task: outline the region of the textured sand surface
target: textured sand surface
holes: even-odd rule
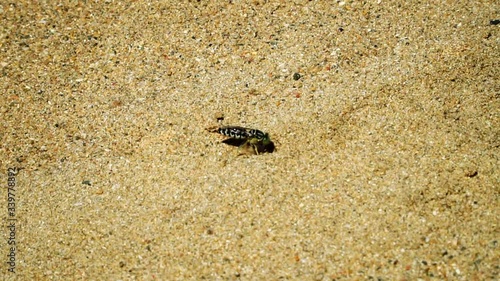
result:
[[[500,4],[496,1],[380,1],[87,1],[20,1],[0,4],[0,68],[1,108],[0,147],[1,213],[3,226],[15,225],[15,230],[2,227],[0,279],[17,280],[478,280],[495,280],[500,273],[499,253],[500,129]],[[238,157],[238,148],[222,143],[223,137],[206,131],[207,126],[236,125],[268,131],[277,148],[274,153]],[[21,169],[9,181],[8,168]],[[15,182],[15,189],[8,195],[8,182]],[[7,264],[14,252],[15,267]],[[16,241],[13,251],[7,241]]]

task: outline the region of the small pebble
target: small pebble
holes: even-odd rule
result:
[[[221,112],[217,112],[214,114],[214,118],[215,117],[217,121],[223,121],[224,119],[224,114]]]
[[[474,169],[473,169],[466,171],[465,174],[466,177],[472,178],[478,175],[478,171]]]

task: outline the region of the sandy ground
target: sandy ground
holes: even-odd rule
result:
[[[261,1],[184,1],[156,2],[134,1],[21,1],[0,4],[0,80],[1,94],[0,165],[2,230],[0,279],[17,280],[467,280],[493,280],[499,276],[500,86],[500,4],[494,1]],[[277,151],[260,155],[239,155],[239,148],[222,143],[225,137],[208,132],[206,127],[236,125],[268,131]]]

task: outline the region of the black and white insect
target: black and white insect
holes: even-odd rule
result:
[[[243,139],[256,138],[259,140],[264,140],[269,138],[268,134],[256,129],[252,129],[236,126],[228,126],[226,127],[221,127],[217,129],[218,133],[231,138],[238,139]]]
[[[253,129],[237,126],[225,126],[223,127],[217,127],[207,129],[211,132],[216,132],[229,138],[223,141],[224,143],[235,146],[238,146],[242,149],[249,151],[254,154],[259,154],[267,152],[272,153],[275,148],[274,143],[270,139],[269,134],[257,129]]]

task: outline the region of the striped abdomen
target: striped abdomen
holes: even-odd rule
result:
[[[262,139],[266,138],[266,134],[265,133],[261,131],[256,129],[252,129],[236,126],[229,126],[227,127],[222,127],[217,130],[220,134],[236,139],[245,139],[252,138],[254,137],[258,139]]]

